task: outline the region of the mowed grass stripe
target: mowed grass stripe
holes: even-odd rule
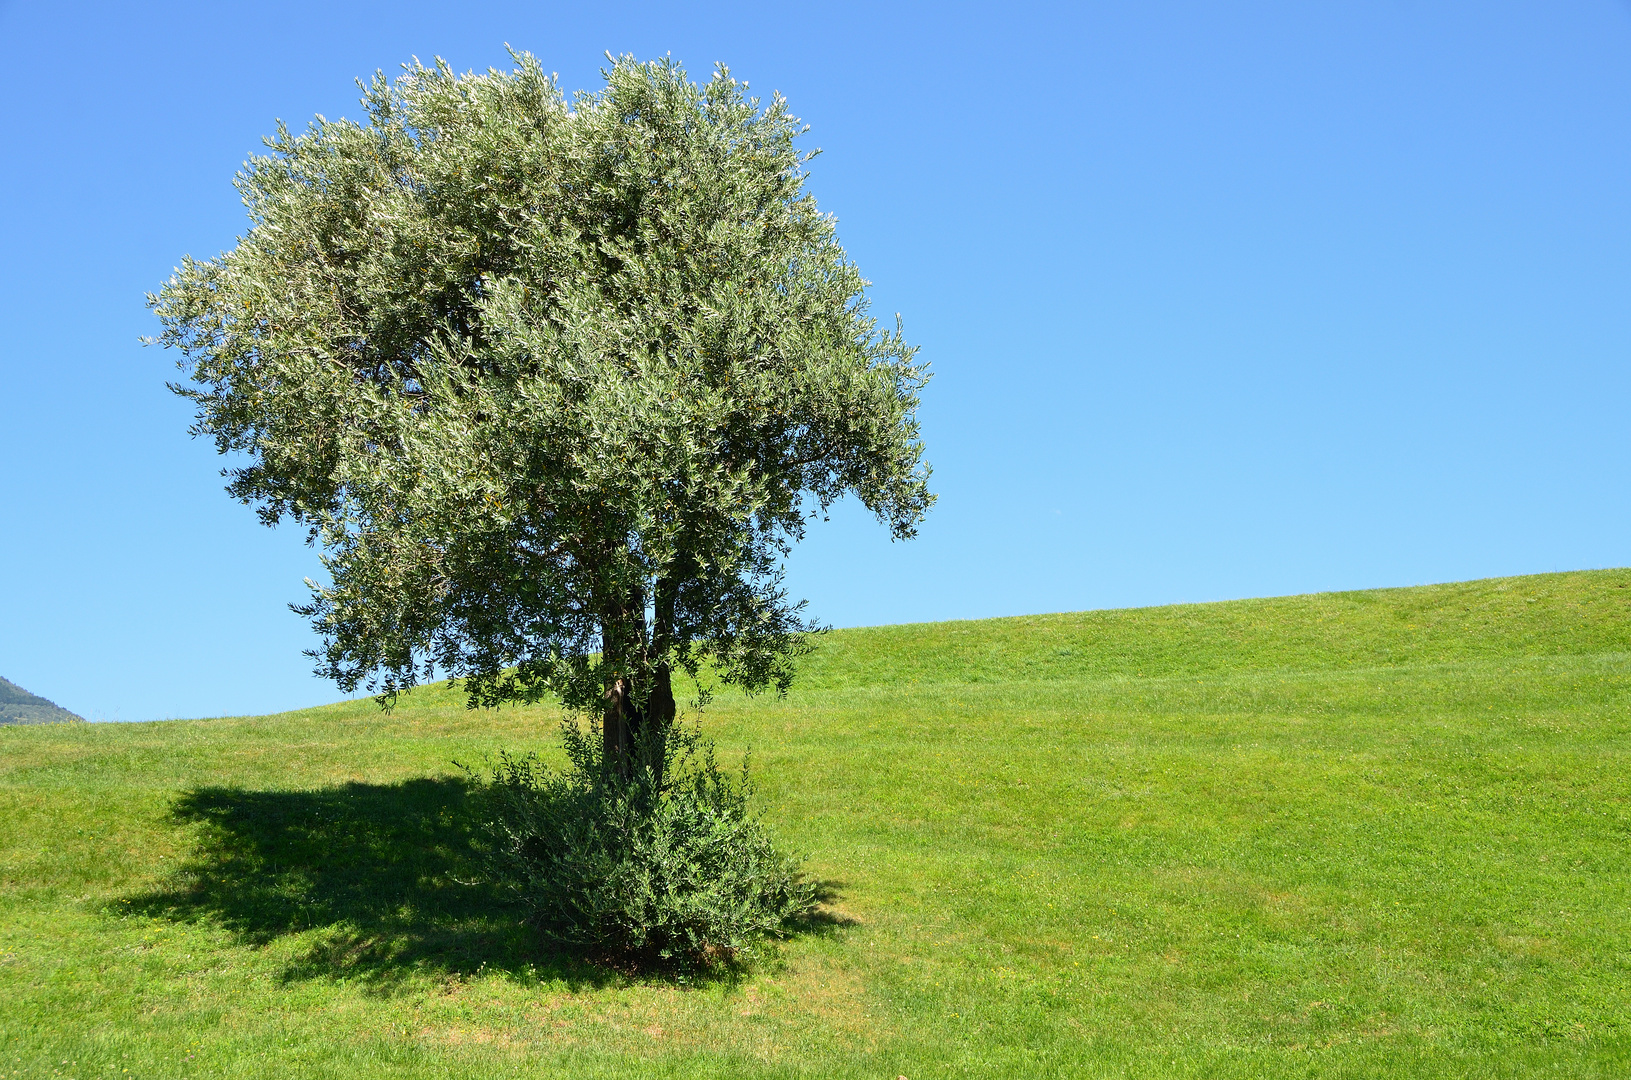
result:
[[[471,714],[444,686],[415,692],[389,717],[366,701],[265,718],[0,730],[0,1075],[381,1076],[1619,1076],[1631,1069],[1631,780],[1629,572],[1600,571],[1369,593],[831,633],[787,701],[722,698],[702,718],[727,755],[752,746],[758,790],[775,825],[838,890],[835,928],[789,941],[777,962],[738,979],[687,986],[609,976],[549,957],[458,885],[459,762],[506,747],[551,746],[555,714],[546,707]]]

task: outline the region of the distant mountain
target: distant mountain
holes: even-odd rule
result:
[[[0,724],[30,724],[60,722],[84,722],[83,718],[56,705],[51,701],[28,692],[4,678],[0,678]]]

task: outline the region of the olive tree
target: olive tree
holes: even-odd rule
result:
[[[721,684],[785,691],[810,626],[783,588],[781,561],[815,515],[852,493],[899,538],[909,538],[931,503],[916,413],[927,372],[896,327],[882,330],[868,314],[864,281],[806,188],[808,154],[794,145],[804,129],[779,95],[764,105],[722,67],[700,85],[673,62],[614,61],[602,90],[567,98],[531,55],[515,53],[515,70],[458,75],[442,61],[362,84],[365,122],[318,118],[301,134],[282,125],[235,178],[252,223],[233,249],[205,262],[188,258],[150,301],[187,379],[171,387],[197,406],[193,430],[233,457],[227,490],[271,524],[290,518],[321,548],[328,577],[299,608],[323,637],[317,670],[349,693],[361,685],[387,698],[440,670],[461,680],[472,706],[555,697],[600,717],[607,760],[626,764],[643,731],[663,732],[676,714],[672,675],[707,668]]]

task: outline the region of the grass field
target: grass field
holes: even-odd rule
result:
[[[541,953],[482,889],[462,884],[470,822],[458,768],[500,748],[554,747],[554,716],[544,708],[473,714],[443,687],[418,691],[387,717],[366,701],[262,718],[0,728],[0,1077],[1093,1077],[1622,1077],[1631,1075],[1631,571],[1613,570],[1257,601],[845,631],[828,635],[786,701],[719,699],[702,724],[732,755],[750,744],[761,800],[778,831],[836,891],[827,923],[786,943],[774,960],[741,978],[688,985],[615,976]]]

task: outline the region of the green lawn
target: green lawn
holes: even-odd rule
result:
[[[690,985],[620,978],[540,952],[479,887],[461,885],[469,823],[457,768],[499,748],[554,747],[554,715],[544,708],[473,714],[440,686],[411,695],[388,717],[365,701],[264,718],[0,728],[0,1077],[943,1077],[1623,1077],[1631,1074],[1631,571],[1615,570],[1234,603],[845,631],[827,636],[787,701],[719,699],[702,722],[731,754],[751,744],[760,798],[782,835],[836,891],[829,919],[743,979]]]

